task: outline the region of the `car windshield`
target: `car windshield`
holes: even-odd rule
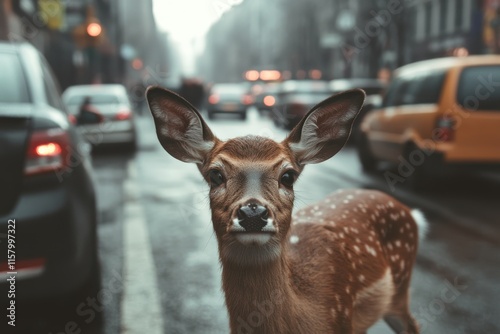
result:
[[[81,105],[86,97],[90,97],[90,103],[93,104],[116,104],[121,103],[116,95],[106,95],[102,94],[96,95],[88,94],[90,95],[78,95],[72,96],[68,98],[67,103],[69,105]]]
[[[21,64],[18,57],[14,54],[6,53],[0,53],[0,68],[2,72],[0,76],[0,103],[29,103],[31,99],[28,90],[28,88],[25,76],[22,70]]]
[[[500,66],[496,65],[492,66],[477,66],[466,68],[462,71],[459,82],[457,94],[457,102],[461,105],[468,109],[494,111],[500,111]]]

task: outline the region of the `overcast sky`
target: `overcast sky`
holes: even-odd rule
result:
[[[154,11],[156,22],[160,30],[167,31],[172,41],[178,45],[181,56],[183,60],[183,67],[188,73],[192,71],[194,66],[193,62],[195,57],[204,47],[203,38],[210,26],[220,18],[224,11],[228,10],[231,6],[242,2],[244,0],[154,0]]]

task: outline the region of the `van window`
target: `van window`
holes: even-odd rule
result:
[[[500,65],[492,65],[490,66],[477,66],[465,68],[462,72],[460,76],[457,94],[457,102],[464,107],[468,109],[481,110],[500,110]]]
[[[438,103],[440,98],[445,76],[445,72],[440,71],[436,72],[415,75],[410,77],[402,77],[394,79],[388,91],[384,100],[384,107],[411,105],[422,104],[434,104]]]
[[[30,99],[27,82],[19,60],[15,54],[7,53],[0,53],[0,68],[2,72],[0,76],[0,103],[27,103],[31,102]]]

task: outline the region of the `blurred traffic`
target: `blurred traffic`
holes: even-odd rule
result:
[[[367,93],[365,103],[353,126],[348,144],[331,162],[308,168],[297,184],[298,209],[340,188],[370,188],[388,192],[409,206],[421,208],[432,225],[428,239],[422,243],[416,265],[411,308],[424,333],[500,333],[499,306],[500,179],[500,0],[378,1],[277,0],[228,1],[0,0],[0,279],[1,309],[16,306],[2,315],[2,327],[24,333],[133,333],[135,315],[142,313],[151,333],[228,333],[227,316],[223,303],[216,244],[211,228],[206,188],[195,170],[167,156],[159,144],[144,95],[149,86],[162,86],[179,94],[205,117],[217,136],[223,139],[250,134],[281,140],[313,107],[333,94],[360,87]],[[8,297],[12,286],[7,280],[16,269],[15,298]],[[9,241],[9,221],[16,221],[15,242]],[[390,330],[381,323],[368,333],[386,333]],[[148,257],[137,262],[134,254],[143,250]],[[148,277],[143,286],[138,283],[137,271]],[[8,256],[15,245],[15,266]],[[129,241],[145,233],[137,244]]]

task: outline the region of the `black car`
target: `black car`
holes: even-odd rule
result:
[[[272,112],[272,110],[276,107],[277,103],[278,95],[280,88],[280,83],[276,82],[270,82],[272,83],[267,83],[261,86],[261,90],[255,97],[254,102],[254,106],[260,111]]]
[[[241,119],[246,119],[247,113],[247,109],[253,104],[253,99],[248,90],[247,83],[228,83],[226,84],[216,84],[211,87],[206,108],[209,119],[213,119],[215,114],[220,113],[238,114]]]
[[[6,290],[12,288],[7,279],[15,272],[15,302],[19,305],[29,305],[31,301],[36,302],[59,299],[64,300],[95,291],[99,288],[99,268],[97,252],[96,226],[97,222],[96,198],[93,184],[89,156],[90,147],[79,136],[71,122],[61,100],[57,82],[43,56],[31,44],[2,42],[0,47],[0,140],[0,286],[2,293],[2,305],[11,303]]]

